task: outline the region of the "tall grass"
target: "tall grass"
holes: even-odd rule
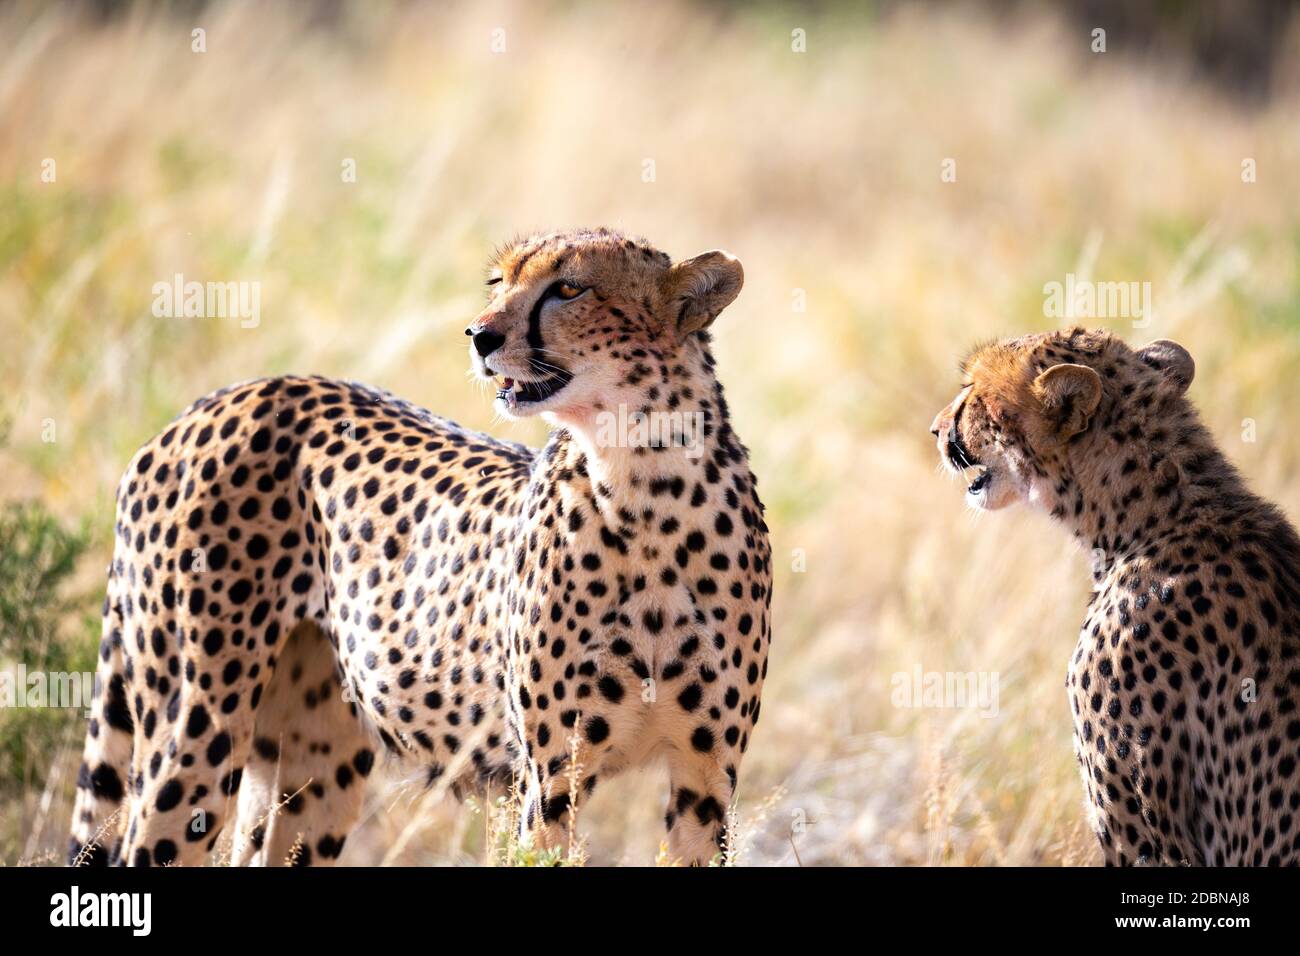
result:
[[[960,488],[939,477],[926,426],[956,387],[955,360],[973,340],[1044,328],[1042,285],[1069,272],[1152,283],[1158,314],[1149,329],[1109,323],[1131,339],[1178,338],[1199,362],[1192,393],[1215,433],[1262,492],[1300,514],[1300,392],[1300,188],[1296,90],[1248,110],[1168,67],[1127,58],[1119,35],[1104,55],[1089,54],[1087,31],[1042,16],[1001,21],[963,7],[903,7],[887,15],[831,7],[819,13],[665,4],[348,5],[328,24],[286,5],[219,3],[187,17],[146,2],[107,22],[83,18],[77,5],[16,4],[0,9],[0,398],[12,426],[0,473],[0,500],[38,501],[65,527],[95,530],[70,584],[94,591],[109,552],[114,482],[133,450],[197,395],[233,381],[291,369],[365,379],[474,427],[537,443],[540,426],[494,426],[487,396],[466,384],[463,326],[478,308],[482,260],[498,240],[537,227],[604,223],[644,234],[677,257],[725,246],[745,262],[747,288],[717,324],[720,371],[761,484],[777,559],[774,648],[762,719],[741,772],[739,861],[750,864],[1059,864],[1097,861],[1083,817],[1062,679],[1084,604],[1086,571],[1058,528],[1032,513],[967,514]],[[427,800],[414,788],[376,786],[344,863],[500,863],[493,807]],[[579,833],[591,862],[652,862],[658,850],[665,783],[650,771],[613,781],[583,809]],[[58,825],[32,836],[30,808],[49,794],[49,819],[64,819],[80,741],[25,753],[54,789],[5,773],[3,860],[38,859],[63,843]],[[152,317],[152,285],[179,272],[188,279],[261,282],[262,323]],[[893,706],[891,675],[922,669],[998,673],[998,714]],[[72,609],[58,639],[80,660],[94,650]],[[807,31],[807,53],[791,52],[794,28]],[[206,53],[191,52],[193,28],[206,30]],[[1258,182],[1241,181],[1245,157],[1256,160]],[[492,53],[493,29],[504,28],[505,53]],[[939,175],[946,158],[956,160],[956,183]],[[1258,441],[1242,441],[1245,418],[1254,420]]]
[[[48,697],[34,697],[36,705],[26,706],[29,688],[41,694],[24,679],[35,673],[44,689],[43,674],[87,674],[94,671],[97,623],[93,612],[96,602],[88,592],[71,588],[71,578],[91,539],[87,528],[69,528],[37,502],[10,502],[0,505],[0,667],[14,679],[0,692],[0,804],[6,811],[0,819],[0,846],[23,848],[26,856],[36,856],[66,831],[65,809],[60,798],[67,787],[65,753],[84,732],[83,710],[47,708]],[[79,706],[89,703],[78,697],[73,702]]]

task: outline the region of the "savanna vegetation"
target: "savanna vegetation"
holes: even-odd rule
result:
[[[367,380],[471,426],[535,444],[542,426],[493,422],[489,396],[468,381],[463,327],[480,305],[483,260],[500,239],[539,227],[603,223],[643,234],[678,258],[722,246],[745,262],[747,287],[716,326],[717,354],[737,429],[752,451],[776,551],[775,650],[738,805],[741,864],[1092,864],[1099,858],[1085,829],[1062,677],[1086,600],[1087,562],[1046,518],[1024,511],[974,518],[958,484],[941,475],[927,424],[957,389],[956,359],[976,340],[1051,327],[1042,289],[1067,276],[1152,283],[1153,314],[1097,320],[1137,342],[1165,336],[1183,342],[1199,363],[1191,393],[1215,434],[1260,491],[1300,517],[1300,309],[1300,87],[1281,56],[1267,96],[1247,98],[1200,78],[1187,62],[1139,53],[1112,29],[1106,53],[1092,53],[1091,25],[1035,4],[993,14],[962,5],[836,6],[527,3],[130,5],[107,17],[95,5],[14,3],[0,9],[0,669],[92,669],[117,480],[132,451],[198,395],[234,381],[293,370]],[[61,858],[85,720],[78,709],[0,709],[0,861],[41,864]],[[356,865],[545,862],[505,845],[496,808],[432,798],[417,786],[377,782],[342,862]],[[652,863],[658,852],[664,781],[650,770],[612,781],[580,813],[577,840],[591,863]],[[154,285],[186,280],[259,283],[260,320],[156,318]],[[916,670],[997,674],[997,711],[898,706],[894,676]]]

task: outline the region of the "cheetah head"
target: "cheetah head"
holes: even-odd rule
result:
[[[963,383],[955,399],[934,418],[931,427],[943,465],[949,472],[971,478],[966,489],[966,501],[977,510],[997,510],[1018,501],[1047,502],[1052,487],[1091,452],[1087,445],[1102,410],[1137,419],[1162,414],[1166,401],[1180,401],[1194,375],[1194,361],[1183,347],[1169,340],[1157,340],[1136,351],[1108,332],[1074,329],[1032,335],[983,345],[973,350],[960,365]]]
[[[623,404],[640,409],[661,368],[671,365],[741,290],[744,273],[738,259],[717,250],[675,264],[663,253],[640,241],[608,229],[571,231],[530,237],[509,243],[491,258],[487,281],[487,305],[468,328],[472,369],[481,380],[499,380],[494,408],[506,418],[518,419],[540,414],[557,424],[579,425],[601,411]]]

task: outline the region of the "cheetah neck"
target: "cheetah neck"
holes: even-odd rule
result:
[[[1189,405],[1159,423],[1147,421],[1129,425],[1126,431],[1105,421],[1084,440],[1072,443],[1061,457],[1061,468],[1053,469],[1051,490],[1043,495],[1053,517],[1065,523],[1081,546],[1091,554],[1094,577],[1099,580],[1118,564],[1135,558],[1157,558],[1183,536],[1181,532],[1192,522],[1226,523],[1259,504]]]
[[[640,394],[637,400],[599,409],[596,415],[580,423],[570,423],[555,432],[543,455],[554,462],[553,476],[574,480],[608,528],[625,530],[678,509],[700,508],[719,489],[746,487],[749,474],[747,453],[732,430],[722,387],[712,372],[712,358],[704,351],[699,360],[672,367],[654,389]]]

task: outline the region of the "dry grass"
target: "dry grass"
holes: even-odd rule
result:
[[[481,262],[498,239],[537,226],[604,223],[643,233],[678,257],[723,245],[745,261],[748,286],[718,327],[719,359],[738,428],[752,450],[778,558],[775,643],[762,717],[741,777],[739,850],[742,864],[1082,864],[1098,859],[1083,827],[1062,679],[1085,597],[1085,564],[1048,520],[1023,512],[975,519],[937,469],[926,425],[957,385],[953,362],[972,340],[1045,327],[1041,287],[1069,271],[1152,283],[1159,316],[1148,330],[1110,323],[1134,339],[1177,337],[1198,359],[1194,396],[1214,431],[1261,491],[1300,515],[1300,414],[1299,132],[1294,91],[1250,112],[1159,66],[1088,54],[1086,33],[1042,18],[999,23],[961,8],[907,8],[881,20],[858,13],[729,12],[671,5],[476,4],[459,8],[362,5],[334,30],[294,19],[291,5],[219,4],[191,23],[141,3],[126,19],[95,27],[63,5],[6,5],[0,18],[0,401],[10,423],[0,500],[37,497],[62,518],[98,529],[79,581],[92,592],[107,554],[113,485],[133,449],[194,397],[230,381],[295,369],[368,380],[477,428],[492,425],[487,397],[466,385],[463,326],[476,310]],[[518,862],[494,802],[463,806],[402,787],[375,789],[343,862],[404,864]],[[612,781],[584,808],[575,846],[594,863],[651,863],[658,853],[665,783],[651,771]],[[58,782],[4,780],[2,816],[22,823],[0,843],[0,859],[42,862],[61,846],[79,744],[57,739],[41,757]],[[262,324],[152,318],[152,284],[180,272],[190,279],[262,282]],[[1000,674],[998,715],[892,706],[890,677],[916,668]],[[497,435],[538,442],[537,427],[494,426]],[[191,27],[207,29],[207,53],[190,52]],[[792,28],[808,30],[808,53],[790,52]],[[1256,159],[1260,182],[1242,184],[1242,157]],[[957,183],[940,182],[940,162],[957,159]],[[505,27],[507,52],[490,52],[491,29]],[[343,159],[357,160],[357,183],[341,182]],[[57,182],[40,182],[44,158],[57,161]],[[1258,442],[1242,442],[1242,419],[1257,422]],[[655,160],[656,182],[642,182],[643,159]]]

